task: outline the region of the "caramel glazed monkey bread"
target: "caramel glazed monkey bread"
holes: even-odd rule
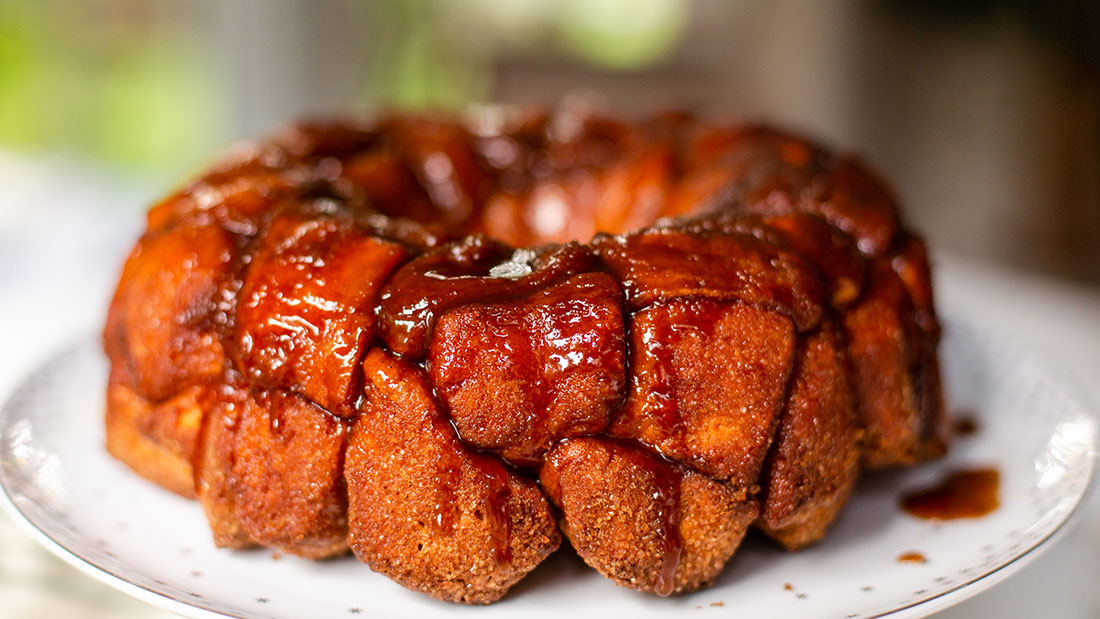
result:
[[[697,590],[716,578],[751,527],[792,551],[820,540],[852,492],[860,471],[911,465],[945,452],[946,431],[937,354],[939,334],[924,242],[903,226],[891,191],[858,160],[765,126],[712,125],[678,113],[630,123],[587,112],[485,108],[458,118],[407,115],[305,124],[230,154],[198,180],[150,209],[147,229],[125,264],[103,334],[111,366],[105,422],[110,453],[156,484],[201,502],[218,547],[265,546],[312,559],[352,552],[373,570],[434,598],[467,603],[491,603],[559,547],[563,533],[585,562],[620,585],[661,595]]]

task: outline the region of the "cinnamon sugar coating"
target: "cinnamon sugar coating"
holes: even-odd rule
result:
[[[713,582],[749,530],[756,528],[789,550],[820,541],[854,490],[861,470],[909,466],[944,453],[947,436],[936,347],[940,336],[926,245],[904,223],[891,190],[858,159],[768,127],[708,124],[680,112],[629,122],[567,108],[548,112],[488,107],[459,118],[396,115],[301,124],[263,142],[239,146],[199,178],[149,209],[147,230],[127,260],[103,332],[111,367],[106,418],[108,450],[144,477],[178,494],[199,498],[219,547],[267,546],[313,559],[352,552],[377,572],[439,599],[468,603],[494,602],[559,546],[562,530],[584,560],[620,585],[664,595],[692,591]]]

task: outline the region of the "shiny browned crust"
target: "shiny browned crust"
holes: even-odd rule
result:
[[[741,491],[756,492],[758,477],[781,414],[796,341],[793,322],[780,313],[735,303],[720,303],[705,299],[680,299],[651,306],[635,314],[632,330],[632,366],[634,374],[626,404],[610,429],[613,436],[636,439],[669,457],[687,463]]]
[[[241,289],[237,318],[237,367],[258,384],[296,390],[338,415],[355,416],[354,401],[359,397],[360,385],[356,368],[367,344],[374,339],[375,319],[373,311],[382,281],[409,255],[401,246],[361,233],[350,220],[289,210],[277,214],[256,249]]]
[[[619,285],[606,273],[585,273],[510,304],[471,304],[447,312],[438,320],[428,359],[432,380],[450,411],[450,418],[465,441],[478,448],[494,450],[514,463],[537,462],[555,441],[572,436],[600,433],[607,427],[612,409],[618,406],[625,380],[625,344]]]
[[[229,309],[223,302],[223,294],[232,289],[234,276],[231,264],[236,257],[234,237],[217,226],[187,226],[148,232],[139,242],[127,261],[108,315],[104,333],[105,348],[113,363],[127,368],[128,380],[142,396],[153,402],[165,400],[194,383],[220,378],[226,367],[226,357],[219,326],[226,324]]]
[[[891,261],[891,265],[904,284],[914,311],[908,316],[910,348],[915,351],[911,360],[919,409],[922,422],[921,443],[918,456],[923,460],[939,457],[946,452],[951,430],[944,403],[937,349],[941,333],[941,329],[935,310],[930,261],[925,243],[921,237],[909,232],[902,240]]]
[[[256,543],[308,558],[324,558],[347,551],[347,502],[343,471],[343,461],[347,435],[347,423],[327,413],[301,396],[281,391],[253,389],[245,400],[236,428],[230,482],[236,514],[242,530]]]
[[[466,121],[406,116],[301,125],[230,155],[201,178],[149,209],[147,229],[125,264],[104,330],[104,346],[111,363],[106,416],[108,450],[143,476],[182,495],[199,497],[219,547],[263,545],[316,559],[354,549],[359,557],[400,583],[442,599],[478,603],[496,599],[559,545],[546,491],[558,503],[571,538],[584,558],[617,581],[660,593],[692,590],[716,577],[751,521],[782,545],[794,549],[819,540],[851,494],[859,469],[907,466],[944,453],[948,433],[936,351],[939,338],[927,251],[921,238],[905,228],[888,187],[856,159],[766,127],[706,125],[685,114],[668,114],[633,124],[567,109],[550,114],[528,111]],[[681,510],[668,511],[643,492],[675,487]],[[670,518],[660,525],[622,522],[623,508]],[[671,573],[667,541],[679,535],[685,552]],[[577,468],[573,461],[604,463],[610,470]],[[609,487],[622,489],[618,498],[598,494]],[[542,471],[542,490],[527,477]]]
[[[349,491],[349,544],[361,561],[405,586],[443,600],[471,603],[488,603],[499,599],[515,583],[560,545],[560,536],[546,499],[533,482],[512,472],[495,459],[471,451],[462,444],[436,404],[424,373],[376,348],[364,359],[365,402],[350,439],[345,470]]]
[[[853,406],[853,397],[847,375],[847,363],[836,327],[830,324],[803,341],[797,356],[785,414],[775,435],[775,442],[761,477],[763,508],[759,524],[766,534],[790,550],[796,550],[821,539],[851,494],[858,476],[860,430]]]
[[[910,310],[902,282],[888,265],[872,265],[869,287],[865,297],[844,315],[844,323],[853,370],[852,375],[862,425],[866,429],[861,456],[865,466],[874,469],[913,464],[919,461],[922,448],[923,421],[910,364],[915,358],[910,334],[907,330],[906,313]]]
[[[240,548],[263,544],[293,555],[319,559],[347,552],[347,513],[343,466],[348,423],[335,418],[301,396],[287,392],[257,389],[244,384],[213,384],[204,395],[210,403],[195,458],[195,491],[203,506],[218,546]]]
[[[579,438],[562,441],[547,457],[541,473],[542,486],[563,514],[563,528],[574,548],[587,564],[624,587],[665,594],[693,591],[710,583],[720,572],[739,545],[748,528],[759,512],[758,501],[696,472],[654,456],[641,449],[606,439]],[[659,583],[663,572],[671,572],[671,583]]]

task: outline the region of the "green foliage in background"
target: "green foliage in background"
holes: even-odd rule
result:
[[[219,23],[228,12],[217,10],[219,0],[0,0],[0,148],[43,153],[65,152],[138,172],[183,173],[240,131],[228,126],[234,102],[228,79],[247,79],[248,75],[225,75],[225,71],[245,71],[262,67],[240,67],[226,60],[226,38],[251,27],[294,30],[296,23]],[[445,0],[359,0],[340,5],[351,21],[362,25],[361,56],[350,55],[341,69],[361,83],[360,101],[388,106],[449,108],[491,99],[497,63],[515,61],[536,72],[540,63],[562,63],[616,70],[639,70],[662,61],[672,53],[685,32],[689,11],[685,0]],[[308,5],[311,0],[277,0]],[[283,68],[275,65],[263,74],[276,73]],[[308,44],[327,45],[323,39]]]
[[[443,4],[437,0],[385,0],[377,3],[364,3],[362,19],[374,21],[375,38],[366,50],[369,80],[365,83],[364,98],[372,103],[405,108],[452,108],[487,98],[490,86],[486,56],[460,32],[456,32],[448,20],[441,18]]]
[[[654,64],[670,54],[682,38],[688,18],[688,6],[683,0],[562,0],[559,5],[558,34],[562,47],[580,59],[611,69],[638,69]]]
[[[0,146],[34,152],[65,152],[138,171],[173,170],[189,165],[211,148],[211,139],[217,139],[219,117],[212,76],[204,70],[198,41],[188,37],[191,33],[173,24],[172,15],[141,7],[145,3],[116,1],[78,3],[50,0],[37,1],[0,0]]]
[[[465,0],[385,0],[361,4],[363,19],[376,23],[375,38],[366,50],[369,78],[364,95],[367,101],[403,107],[453,107],[490,98],[495,62],[508,57],[521,57],[538,62],[570,61],[611,70],[640,70],[669,58],[685,33],[690,14],[687,0]]]

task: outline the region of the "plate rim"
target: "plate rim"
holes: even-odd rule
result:
[[[1039,367],[1056,379],[1055,383],[1082,412],[1093,420],[1085,485],[1069,512],[1045,535],[1002,565],[929,598],[912,602],[868,617],[899,619],[924,616],[948,608],[988,590],[1021,570],[1051,548],[1063,537],[1078,526],[1094,494],[1100,460],[1100,412],[1080,383],[1081,379],[1043,347],[1015,337],[1006,330],[981,323],[971,317],[959,314],[945,318],[945,331],[962,326],[995,339],[1007,341],[1019,352],[1032,358]],[[106,567],[70,548],[41,528],[17,504],[8,485],[8,473],[0,466],[0,505],[16,524],[41,546],[77,570],[114,589],[160,609],[196,619],[216,619],[220,618],[251,619],[266,616],[245,612],[216,610],[200,600],[182,600],[168,591],[143,585]],[[81,348],[98,348],[98,339],[92,330],[40,358],[31,371],[22,374],[0,408],[0,431],[6,431],[9,425],[10,413],[22,395],[37,378],[47,372],[64,357]]]
[[[87,558],[70,549],[34,524],[29,517],[15,504],[4,481],[4,476],[0,475],[0,486],[3,490],[3,506],[5,511],[22,531],[27,533],[40,545],[67,564],[120,592],[153,606],[182,616],[200,619],[224,619],[228,617],[238,619],[250,619],[250,615],[227,614],[176,598],[171,593],[146,587]],[[0,423],[4,422],[4,416],[0,415]]]

